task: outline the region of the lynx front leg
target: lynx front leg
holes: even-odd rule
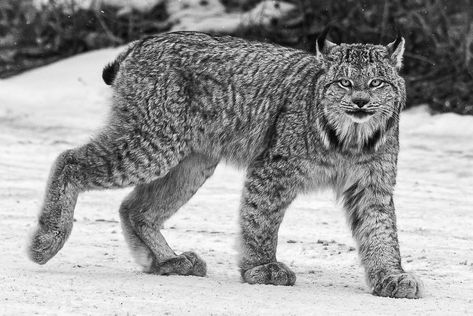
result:
[[[417,277],[410,273],[404,271],[402,267],[397,234],[395,212],[392,196],[394,181],[394,172],[387,171],[381,172],[373,166],[367,176],[352,183],[344,192],[344,204],[349,216],[352,232],[358,244],[361,261],[365,269],[368,282],[374,295],[399,298],[421,298],[423,290],[423,284]]]
[[[295,197],[300,183],[296,166],[284,159],[260,162],[250,167],[245,185],[242,201],[240,219],[242,234],[242,251],[240,264],[241,274],[244,281],[253,284],[294,285],[296,278],[295,274],[287,266],[276,259],[276,250],[278,238],[278,230],[283,218],[285,210]]]

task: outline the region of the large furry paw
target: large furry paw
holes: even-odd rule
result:
[[[278,262],[273,262],[266,264],[257,266],[242,272],[242,277],[245,282],[252,284],[261,284],[284,285],[294,285],[296,280],[296,276],[285,264]]]
[[[193,252],[185,252],[180,255],[162,262],[158,263],[154,263],[150,273],[162,275],[193,275],[202,277],[206,275],[206,269],[207,271],[206,263],[198,255]]]
[[[39,226],[38,226],[31,236],[31,240],[27,250],[29,258],[36,263],[40,264],[44,264],[57,254],[64,244],[69,234],[68,232],[52,231],[46,231]]]
[[[404,298],[415,299],[423,297],[424,287],[422,281],[414,275],[410,273],[399,273],[397,274],[389,274],[385,276],[375,284],[373,290],[373,294],[379,296],[397,298]]]

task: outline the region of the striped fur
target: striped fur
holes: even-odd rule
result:
[[[121,206],[120,213],[125,235],[134,256],[147,272],[159,274],[206,275],[206,264],[196,254],[189,252],[178,255],[169,247],[159,230],[162,223],[186,203],[212,173],[219,161],[226,160],[247,168],[247,177],[242,197],[240,222],[242,231],[240,268],[243,280],[250,283],[293,285],[295,274],[276,258],[277,234],[285,210],[298,193],[322,187],[332,187],[343,201],[373,294],[396,297],[420,297],[421,283],[413,275],[405,273],[401,266],[392,195],[396,176],[399,113],[405,101],[404,83],[398,72],[401,40],[397,45],[317,45],[324,50],[313,55],[297,50],[225,36],[221,37],[187,31],[154,36],[135,42],[103,71],[104,81],[114,89],[113,105],[108,123],[96,137],[83,146],[66,151],[59,156],[52,170],[37,228],[32,237],[29,253],[32,260],[43,265],[60,250],[72,230],[74,207],[79,193],[87,190],[136,186]],[[356,112],[355,98],[369,98],[364,109],[372,115]],[[382,79],[383,85],[371,88],[368,83],[374,78]],[[343,78],[353,84],[349,89],[340,85]]]

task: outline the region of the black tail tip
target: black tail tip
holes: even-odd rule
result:
[[[104,82],[108,85],[112,85],[113,82],[119,69],[119,63],[116,61],[114,61],[105,66],[102,73],[102,78]]]

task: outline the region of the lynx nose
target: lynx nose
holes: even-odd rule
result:
[[[352,102],[357,106],[359,107],[357,108],[363,108],[369,101],[369,99],[362,98],[358,98],[356,99],[352,99]]]

